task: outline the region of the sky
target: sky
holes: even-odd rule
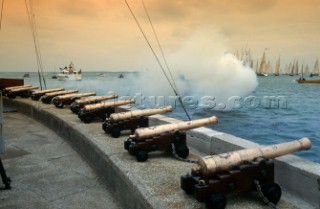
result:
[[[174,62],[174,68],[179,68],[179,62],[182,66],[193,57],[192,50],[196,53],[196,57],[207,56],[212,52],[228,53],[240,52],[245,48],[249,49],[254,60],[260,60],[265,49],[267,58],[273,66],[280,56],[282,67],[295,59],[302,63],[312,66],[319,55],[320,43],[320,0],[168,0],[144,0],[164,53],[168,57],[169,63]],[[143,37],[124,0],[33,0],[34,11],[44,71],[53,71],[68,64],[72,61],[76,68],[80,68],[84,71],[136,71],[158,67],[156,61],[149,47]],[[36,71],[37,67],[33,41],[25,4],[25,0],[5,0],[4,4],[0,37],[0,72],[17,71]],[[142,27],[152,46],[156,49],[157,45],[142,4],[142,0],[127,0]],[[193,42],[190,52],[180,60],[178,54],[188,46]],[[197,66],[197,59],[192,59],[193,66]],[[207,43],[196,44],[204,39]],[[218,56],[216,53],[211,56]]]

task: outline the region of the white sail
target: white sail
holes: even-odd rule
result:
[[[310,74],[310,70],[308,64],[306,64],[306,66],[304,70],[305,75],[306,74]]]
[[[313,74],[314,75],[318,76],[319,74],[319,66],[318,57],[314,65]]]
[[[293,71],[294,75],[298,75],[299,73],[299,69],[298,60],[297,60],[295,65],[294,68],[294,73]]]
[[[260,65],[259,71],[258,71],[257,75],[266,76],[267,76],[266,63],[266,56],[264,51],[263,55]]]
[[[273,71],[270,60],[269,60],[266,66],[266,73],[268,74],[272,74],[273,72]]]
[[[275,75],[279,75],[280,73],[280,56],[279,58],[276,62],[275,71]]]

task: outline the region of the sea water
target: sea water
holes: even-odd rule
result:
[[[187,111],[192,119],[207,117],[214,115],[218,117],[219,123],[208,127],[212,129],[230,134],[264,145],[280,143],[307,137],[312,141],[312,147],[310,150],[294,153],[301,157],[315,162],[320,163],[320,112],[319,108],[320,88],[320,84],[299,84],[294,81],[300,77],[296,76],[288,76],[286,75],[276,76],[271,75],[267,77],[258,77],[259,86],[248,95],[242,97],[235,95],[224,102],[216,102],[213,95],[195,95],[189,96],[188,92],[184,92],[183,99]],[[62,81],[52,78],[49,72],[45,77],[47,88],[53,88],[62,87],[66,89],[77,89],[81,92],[96,91],[98,95],[104,95],[114,92],[123,98],[128,97],[136,97],[140,102],[134,106],[138,108],[152,107],[166,105],[174,105],[174,111],[166,115],[182,120],[188,120],[187,116],[175,98],[167,98],[161,95],[143,95],[144,90],[138,82],[141,73],[135,72],[123,72],[124,78],[119,79],[120,72],[84,72],[82,81],[72,81],[74,80]],[[39,80],[36,73],[29,73],[31,77],[25,78],[25,84],[39,85]],[[13,73],[0,73],[0,77],[5,78],[22,78],[25,73],[21,72]],[[98,76],[100,73],[104,73],[104,77]],[[141,101],[141,96],[146,97]],[[148,89],[148,85],[143,88]],[[158,85],[155,81],[154,85]],[[181,80],[183,83],[183,76]]]

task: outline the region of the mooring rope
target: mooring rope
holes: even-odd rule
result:
[[[128,0],[125,0],[125,2],[133,17],[135,21],[138,26],[139,29],[147,43],[153,54],[162,71],[170,85],[176,96],[177,96],[180,103],[189,120],[191,120],[191,119],[183,103],[181,98],[178,93],[177,90],[170,80],[163,67],[158,57],[150,43],[139,22],[133,12],[130,6],[127,1]]]

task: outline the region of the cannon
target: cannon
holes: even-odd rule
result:
[[[43,90],[33,91],[31,97],[34,100],[38,101],[40,98],[42,96],[47,93],[55,92],[59,91],[63,91],[65,89],[63,88],[55,88],[53,89],[49,89]]]
[[[86,123],[89,123],[94,120],[101,119],[103,121],[113,113],[115,112],[115,107],[118,106],[136,103],[134,99],[129,99],[127,100],[122,100],[118,101],[106,102],[94,104],[86,105],[82,108],[78,114],[78,116],[81,120],[82,121]]]
[[[55,97],[52,99],[52,103],[57,107],[59,108],[63,108],[65,105],[69,105],[73,103],[76,99],[78,99],[82,97],[95,96],[96,94],[96,92],[86,92],[88,93],[72,94],[60,95]]]
[[[20,86],[15,86],[7,87],[2,90],[2,94],[3,96],[7,96],[7,93],[10,91],[14,89],[17,89],[26,87],[30,87],[33,85],[24,85]]]
[[[163,150],[161,151],[170,151],[175,153],[179,158],[184,159],[189,155],[189,150],[186,144],[186,134],[184,131],[203,126],[217,124],[217,119],[214,115],[212,117],[190,121],[185,122],[181,122],[173,124],[167,124],[145,128],[140,128],[135,130],[134,134],[129,136],[129,137],[124,143],[124,148],[132,155],[136,156],[137,161],[142,162],[146,161],[148,158],[148,152]]]
[[[174,109],[170,106],[165,107],[153,109],[139,110],[134,110],[126,112],[116,113],[111,114],[110,117],[106,119],[102,125],[102,128],[106,133],[111,134],[112,137],[116,138],[120,136],[122,130],[131,130],[131,133],[134,133],[135,130],[140,127],[148,127],[149,125],[149,120],[147,116],[169,112],[170,112]]]
[[[31,96],[32,90],[39,88],[36,86],[24,86],[22,87],[12,88],[6,92],[6,96],[9,98],[13,99],[17,97],[18,96],[22,97],[23,98],[27,98]]]
[[[181,188],[188,194],[193,194],[195,198],[200,202],[205,202],[207,208],[214,209],[224,209],[227,203],[226,196],[231,193],[257,191],[268,205],[274,205],[278,203],[281,197],[281,189],[279,185],[274,182],[274,163],[272,159],[284,155],[303,150],[310,149],[311,143],[308,138],[303,138],[299,140],[267,146],[261,148],[245,149],[217,155],[208,156],[199,159],[195,168],[191,169],[191,172],[181,176],[180,181]]]
[[[60,95],[64,95],[78,92],[78,90],[63,90],[65,91],[60,91],[47,93],[42,96],[41,96],[40,100],[44,103],[46,104],[50,104],[51,103],[53,98]]]
[[[111,99],[118,98],[118,95],[114,94],[111,95],[99,96],[88,98],[83,98],[75,100],[70,106],[70,110],[74,113],[78,114],[81,108],[83,108],[85,105],[97,103],[102,101]]]

